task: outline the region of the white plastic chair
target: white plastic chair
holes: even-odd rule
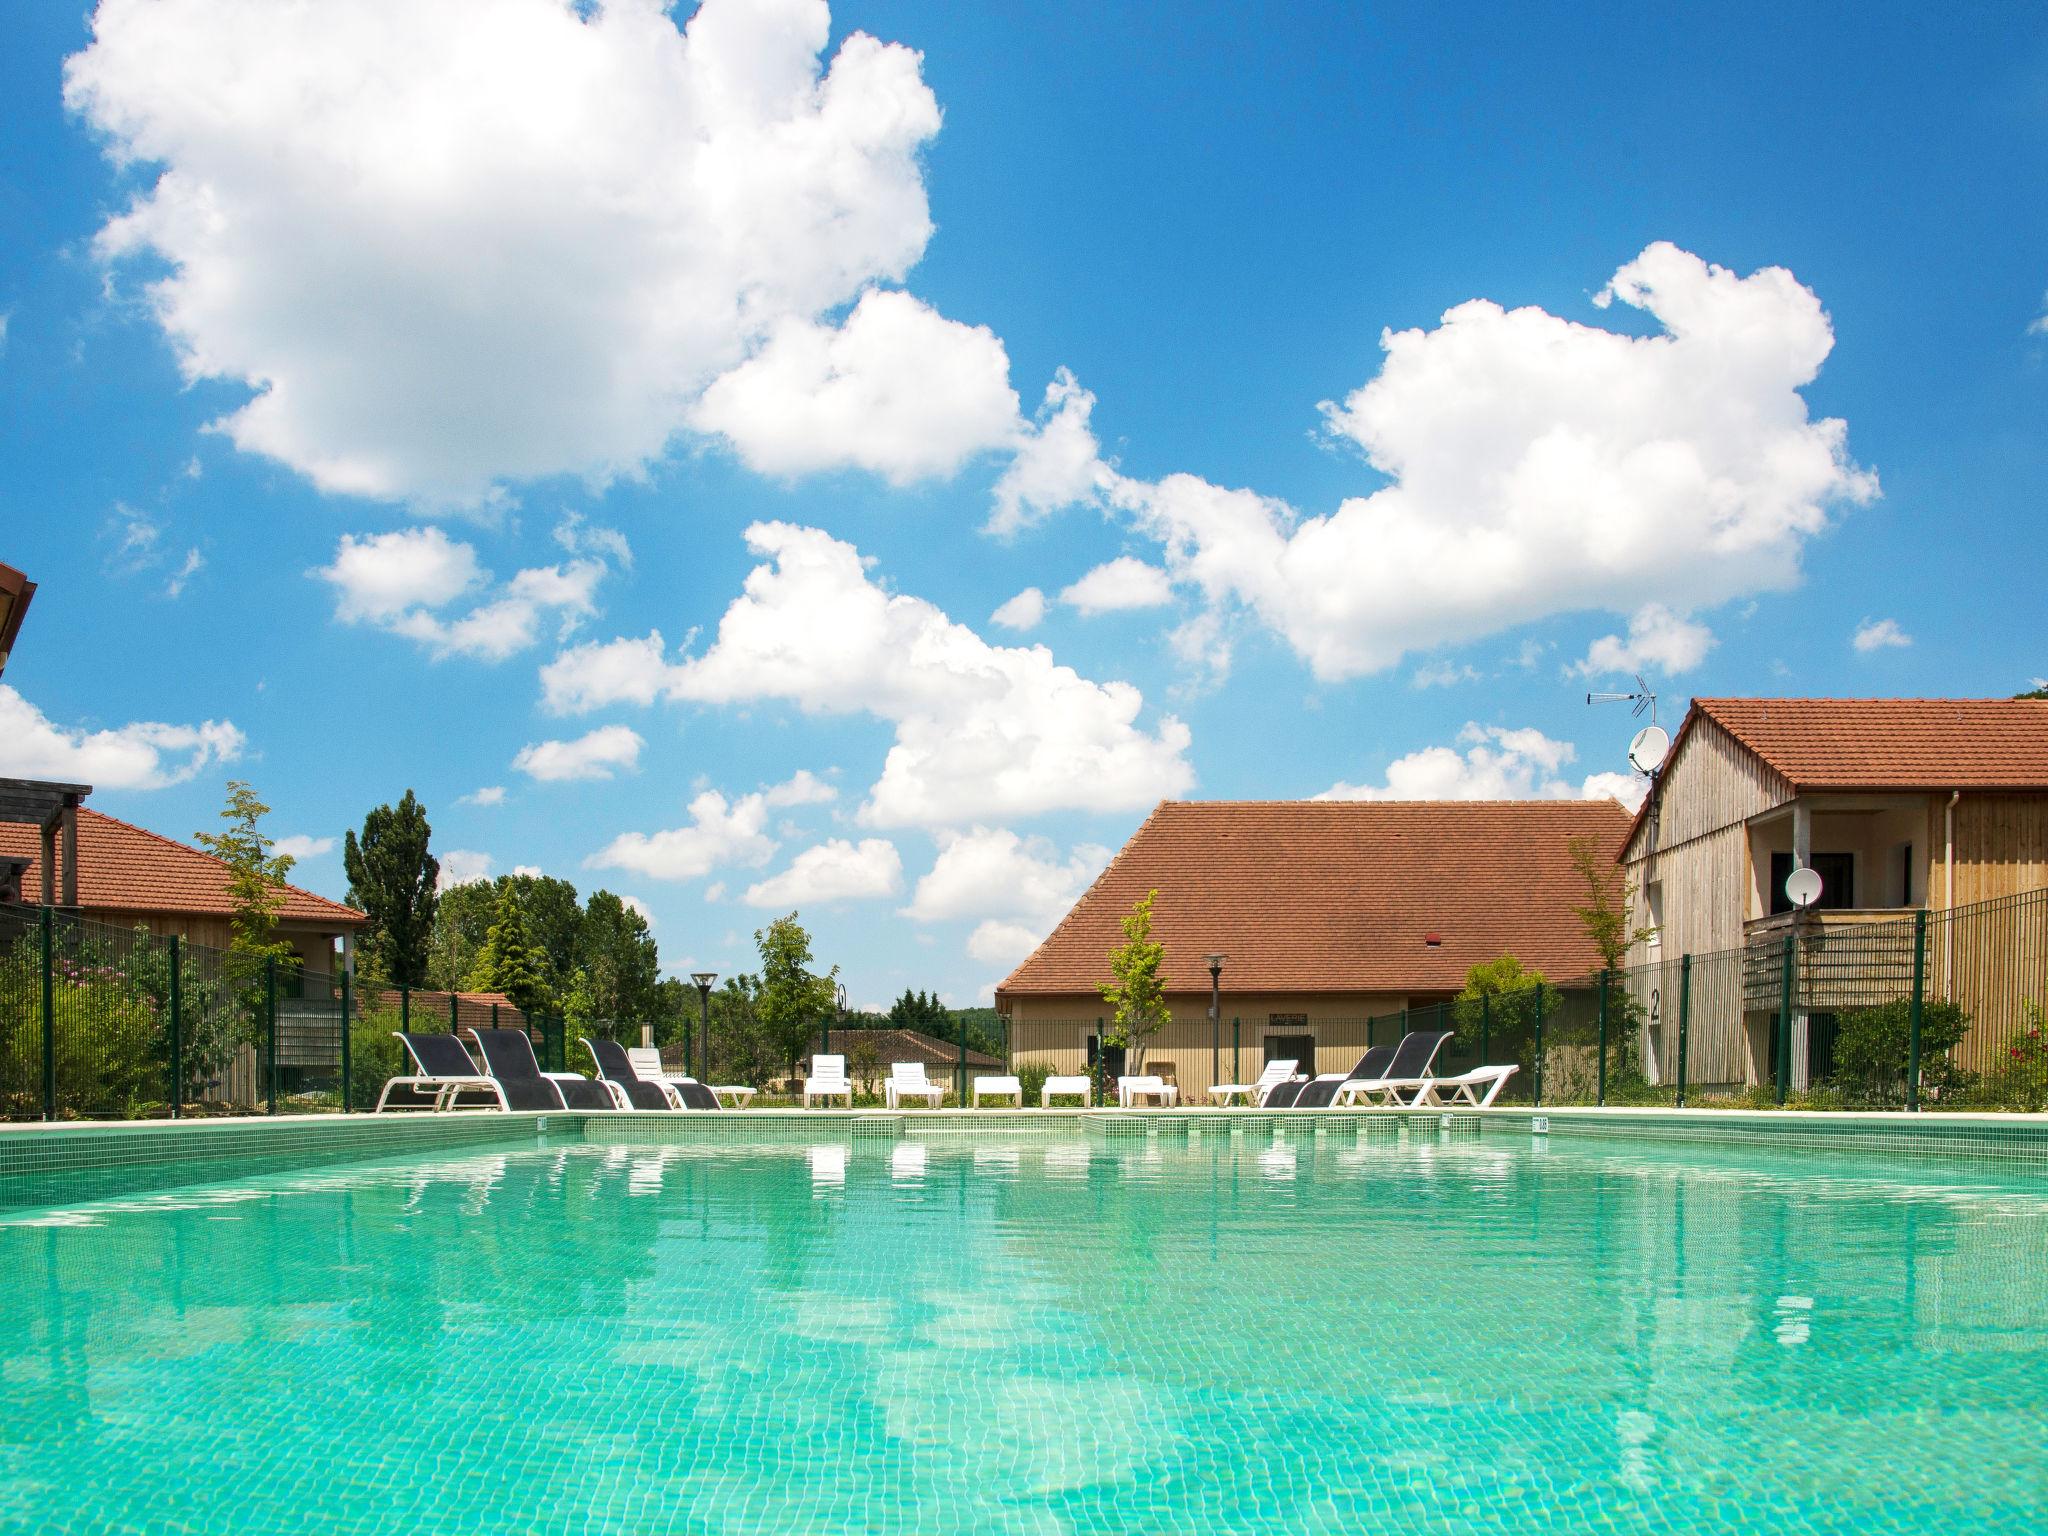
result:
[[[1018,1109],[1023,1107],[1023,1091],[1020,1079],[1016,1076],[980,1076],[973,1079],[972,1094],[972,1103],[978,1107],[984,1097],[1013,1098]]]
[[[1127,1075],[1118,1077],[1118,1095],[1120,1108],[1131,1108],[1139,1098],[1151,1098],[1164,1108],[1176,1105],[1178,1097],[1177,1088],[1157,1075]]]
[[[658,1047],[630,1047],[627,1054],[636,1072],[644,1079],[661,1083],[674,1095],[677,1084],[696,1081],[687,1075],[670,1075],[663,1069]],[[718,1100],[733,1099],[736,1107],[744,1108],[756,1094],[755,1087],[743,1084],[705,1085]]]
[[[803,1104],[806,1109],[810,1108],[814,1098],[844,1098],[851,1108],[852,1086],[847,1077],[845,1056],[836,1054],[821,1054],[812,1057],[811,1074],[804,1079]]]
[[[1056,1096],[1079,1096],[1085,1107],[1092,1091],[1091,1079],[1084,1075],[1068,1076],[1049,1076],[1044,1082],[1041,1092],[1041,1108],[1050,1108],[1050,1100]]]
[[[942,1087],[929,1081],[923,1061],[892,1062],[889,1077],[884,1085],[885,1105],[891,1109],[899,1109],[904,1098],[924,1099],[930,1108],[938,1108],[942,1100],[944,1091]]]
[[[1257,1082],[1248,1084],[1235,1083],[1213,1085],[1209,1091],[1211,1100],[1220,1105],[1228,1105],[1234,1097],[1240,1097],[1250,1104],[1260,1104],[1272,1087],[1295,1076],[1298,1063],[1294,1060],[1274,1060],[1267,1063]]]

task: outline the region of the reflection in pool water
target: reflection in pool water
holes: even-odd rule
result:
[[[1532,1148],[1505,1138],[1112,1140],[1048,1136],[533,1148],[222,1183],[0,1220],[0,1529],[237,1531],[1349,1531],[1366,1529],[1901,1532],[2048,1529],[2048,1188],[1980,1176],[1679,1150]]]

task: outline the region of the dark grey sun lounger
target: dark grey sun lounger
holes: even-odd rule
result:
[[[412,1075],[391,1078],[385,1085],[376,1106],[376,1112],[404,1110],[435,1110],[452,1107],[462,1092],[492,1093],[491,1084],[478,1069],[459,1039],[450,1034],[395,1032],[415,1069]]]
[[[586,1038],[581,1041],[595,1063],[599,1077],[625,1095],[629,1107],[635,1110],[661,1111],[676,1108],[661,1085],[644,1079],[635,1071],[624,1047],[612,1040]]]
[[[1370,1099],[1376,1095],[1383,1104],[1396,1105],[1402,1103],[1401,1092],[1417,1093],[1429,1083],[1434,1061],[1445,1044],[1454,1037],[1452,1031],[1431,1032],[1417,1031],[1403,1036],[1381,1075],[1370,1080],[1355,1078],[1339,1086],[1339,1093],[1352,1093]]]
[[[1396,1046],[1379,1046],[1370,1048],[1349,1073],[1322,1074],[1303,1086],[1294,1103],[1294,1108],[1318,1108],[1332,1106],[1339,1092],[1350,1084],[1375,1082],[1383,1076],[1397,1053]]]
[[[517,1029],[471,1029],[484,1061],[485,1077],[497,1087],[502,1107],[508,1110],[611,1109],[617,1106],[607,1086],[584,1078],[555,1078],[542,1073],[527,1033]]]

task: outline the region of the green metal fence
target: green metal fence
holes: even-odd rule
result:
[[[1810,913],[1755,922],[1741,948],[1706,954],[1661,953],[1633,968],[1377,1016],[1368,1025],[1373,1043],[1387,1043],[1412,1029],[1453,1030],[1438,1075],[1485,1063],[1518,1067],[1501,1099],[1551,1105],[1740,1105],[1870,1109],[1959,1108],[2032,1111],[2048,1109],[2048,889],[1948,909],[1887,915]]]
[[[373,1107],[385,1081],[401,1072],[402,1051],[393,1031],[454,1032],[482,1026],[525,1029],[545,1070],[569,1070],[573,1044],[563,1021],[456,994],[355,986],[350,977],[85,919],[57,909],[0,905],[0,1119],[138,1118],[359,1111]],[[603,1024],[577,1030],[638,1043],[638,1025]]]

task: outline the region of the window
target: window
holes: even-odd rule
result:
[[[1913,878],[1914,872],[1914,846],[1910,841],[1899,846],[1898,888],[1899,894],[1897,905],[1911,908],[1915,903]]]
[[[1650,930],[1646,943],[1648,948],[1655,949],[1661,947],[1661,932],[1664,920],[1663,905],[1663,895],[1661,881],[1652,881],[1645,886],[1645,926]]]
[[[1840,910],[1854,907],[1854,856],[1849,853],[1814,853],[1811,865],[1822,879],[1822,894],[1815,905],[1818,910]],[[1792,911],[1792,905],[1785,893],[1785,883],[1795,867],[1790,852],[1773,852],[1771,858],[1770,914]]]
[[[1314,1034],[1303,1032],[1290,1033],[1268,1033],[1264,1040],[1264,1062],[1269,1064],[1277,1060],[1294,1060],[1298,1065],[1298,1070],[1311,1075],[1315,1073],[1316,1045]],[[1270,1022],[1274,1024],[1291,1024],[1298,1028],[1306,1023],[1305,1016],[1274,1015]]]

